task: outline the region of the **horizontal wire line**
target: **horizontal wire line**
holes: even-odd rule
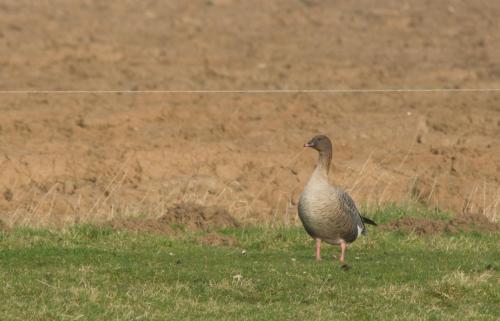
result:
[[[0,94],[8,95],[9,94],[120,94],[118,93],[127,94],[186,94],[190,93],[197,94],[254,94],[280,93],[284,94],[295,93],[329,93],[333,94],[356,93],[423,93],[471,92],[500,92],[500,88],[440,88],[400,89],[394,89],[275,89],[233,90],[0,90]]]

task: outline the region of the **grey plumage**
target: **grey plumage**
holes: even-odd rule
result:
[[[327,181],[317,177],[314,173],[300,197],[299,204],[299,216],[307,232],[314,238],[318,238],[330,244],[339,244],[343,240],[348,243],[352,242],[357,239],[359,233],[366,233],[366,229],[359,213],[353,200],[346,192],[339,188],[330,186]]]
[[[363,222],[364,220],[368,223],[376,223],[361,216],[352,198],[341,188],[330,185],[328,179],[328,174],[332,153],[331,141],[326,136],[320,135],[315,137],[305,146],[315,148],[319,153],[318,164],[306,185],[300,197],[298,207],[298,213],[305,229],[309,235],[318,240],[322,240],[328,243],[344,245],[353,242],[362,234],[366,233],[366,229]],[[319,256],[319,249],[317,249],[317,257]],[[343,261],[343,255],[340,260]]]

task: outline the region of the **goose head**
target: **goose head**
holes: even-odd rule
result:
[[[309,147],[314,149],[321,153],[324,152],[331,152],[332,148],[332,144],[330,139],[327,136],[323,135],[318,135],[313,137],[310,141],[305,144],[304,143],[304,147]]]

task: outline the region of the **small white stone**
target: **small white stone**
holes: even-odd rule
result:
[[[296,262],[296,259],[295,258],[291,258],[292,261],[295,262]]]
[[[175,254],[171,252],[169,252],[169,254],[170,256],[174,256]]]
[[[242,250],[241,253],[243,255],[244,255],[248,252],[246,250]]]

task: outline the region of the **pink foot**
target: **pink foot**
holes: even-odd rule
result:
[[[345,259],[345,253],[347,248],[347,244],[345,242],[341,242],[340,244],[341,250],[340,262],[343,263],[344,263]]]
[[[316,261],[321,261],[320,249],[321,247],[321,241],[320,239],[316,239]]]

